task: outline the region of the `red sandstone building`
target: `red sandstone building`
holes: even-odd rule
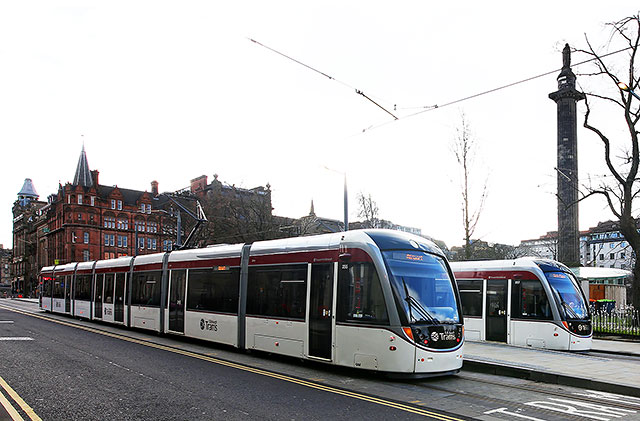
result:
[[[84,149],[81,153],[73,182],[60,185],[57,194],[50,195],[47,202],[38,201],[38,195],[28,179],[13,207],[14,223],[13,235],[14,239],[13,276],[12,288],[14,293],[23,292],[28,295],[35,293],[39,267],[73,262],[115,258],[122,256],[155,253],[172,249],[176,238],[176,220],[164,209],[169,207],[168,198],[158,194],[158,182],[151,182],[151,192],[127,189],[116,186],[104,186],[99,184],[99,171],[90,171]]]
[[[162,211],[168,200],[158,196],[158,183],[154,181],[150,192],[127,189],[116,186],[104,186],[99,184],[99,171],[90,171],[85,152],[83,147],[73,182],[59,187],[58,193],[49,197],[49,203],[45,209],[47,222],[47,264],[60,264],[69,262],[116,258],[121,256],[154,253],[171,249],[175,235],[175,221]]]

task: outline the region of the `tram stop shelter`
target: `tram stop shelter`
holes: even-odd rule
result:
[[[632,272],[623,269],[594,267],[580,267],[571,269],[578,279],[586,296],[591,302],[601,300],[610,300],[615,301],[615,306],[618,308],[626,307],[627,303],[626,280],[631,278]]]

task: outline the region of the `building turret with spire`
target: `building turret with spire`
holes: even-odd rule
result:
[[[38,240],[38,234],[46,223],[46,219],[43,212],[47,204],[38,200],[39,196],[31,179],[26,178],[12,207],[13,221],[12,237],[13,243],[12,254],[13,252],[12,263],[11,290],[13,294],[21,294],[26,296],[35,294],[37,279],[41,262],[39,256],[38,249],[41,245]]]
[[[32,201],[36,201],[40,198],[36,191],[32,181],[30,178],[26,178],[24,182],[23,186],[18,194],[18,200],[22,206],[26,206]]]
[[[91,172],[89,168],[88,161],[86,155],[84,144],[79,158],[73,182],[73,186],[93,187],[93,181]]]
[[[571,50],[567,43],[563,50],[563,66],[557,79],[558,85],[558,90],[549,94],[549,98],[556,102],[557,106],[557,206],[558,220],[558,260],[571,267],[579,267],[580,259],[578,204],[578,160],[577,137],[577,101],[584,99],[584,94],[575,89],[576,76],[571,69]]]

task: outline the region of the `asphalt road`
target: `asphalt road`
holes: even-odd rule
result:
[[[68,324],[74,320],[64,320],[62,324],[0,308],[0,338],[5,338],[2,342],[1,376],[43,420],[158,420],[213,419],[236,420],[256,419],[273,420],[309,420],[320,419],[349,420],[367,418],[401,419],[424,418],[421,408],[396,408],[393,401],[379,401],[375,398],[343,390],[306,382],[294,377],[283,377],[271,372],[238,365],[227,365],[225,361],[174,349],[150,346],[147,342],[132,341],[91,330],[79,329]]]
[[[23,419],[64,420],[168,420],[267,419],[280,420],[435,419],[572,420],[581,419],[612,420],[619,419],[640,420],[640,399],[636,398],[597,394],[579,389],[465,372],[457,376],[416,381],[394,381],[369,373],[262,354],[248,354],[210,344],[148,334],[39,312],[35,304],[0,299],[0,392]],[[0,421],[13,418],[3,408],[0,404]]]

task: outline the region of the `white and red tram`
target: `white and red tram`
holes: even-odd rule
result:
[[[92,262],[84,262],[43,268],[41,272],[41,309],[131,327],[196,338],[237,347],[317,360],[332,364],[393,373],[423,376],[455,373],[461,368],[464,331],[459,295],[451,270],[441,250],[431,242],[421,237],[391,230],[357,230],[332,234],[258,242],[251,244],[227,245]]]
[[[451,262],[460,293],[464,318],[466,339],[473,341],[490,341],[501,342],[513,345],[562,350],[590,350],[592,342],[592,332],[591,317],[587,301],[574,274],[564,265],[556,261],[536,258],[521,258],[513,260],[476,261]]]

